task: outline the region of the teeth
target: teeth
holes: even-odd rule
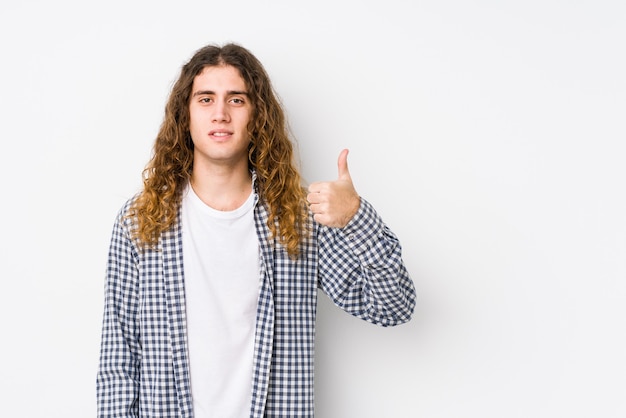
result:
[[[227,136],[228,134],[229,133],[221,132],[217,132],[212,135],[217,136]]]

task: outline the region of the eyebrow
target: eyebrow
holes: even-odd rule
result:
[[[209,90],[202,90],[193,93],[192,97],[195,97],[201,95],[213,95],[217,94],[213,91]],[[246,95],[247,97],[248,93],[245,91],[234,90],[230,90],[226,92],[228,96],[233,95]]]

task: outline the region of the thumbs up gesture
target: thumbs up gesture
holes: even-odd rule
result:
[[[360,198],[353,186],[347,163],[348,150],[344,149],[340,154],[338,160],[338,176],[337,180],[329,182],[319,182],[313,183],[309,186],[307,198],[315,220],[319,223],[328,227],[341,228],[345,227],[352,218],[358,211],[360,204]]]

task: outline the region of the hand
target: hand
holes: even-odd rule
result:
[[[314,220],[323,225],[335,228],[344,228],[352,218],[358,211],[360,204],[360,198],[355,189],[352,182],[347,163],[348,150],[344,149],[340,154],[338,160],[338,180],[330,182],[319,182],[313,183],[309,186],[307,198],[314,216]]]

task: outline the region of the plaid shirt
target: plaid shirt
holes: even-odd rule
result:
[[[321,289],[338,306],[355,316],[382,326],[393,326],[410,320],[415,304],[415,290],[402,260],[400,244],[369,203],[362,199],[359,211],[346,227],[337,230],[313,223],[313,232],[303,241],[298,259],[291,259],[281,245],[269,239],[267,207],[256,202],[255,221],[260,247],[260,269],[261,279],[256,322],[251,417],[314,417],[314,346],[317,288]],[[156,248],[139,251],[128,232],[137,225],[124,217],[131,200],[121,210],[114,225],[109,252],[105,288],[105,300],[99,369],[97,379],[98,417],[193,417],[189,367],[186,343],[186,318],[180,212],[177,224],[162,234]]]

